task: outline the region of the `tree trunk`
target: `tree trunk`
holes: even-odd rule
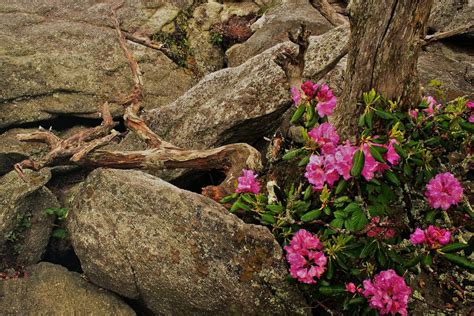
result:
[[[351,28],[350,45],[343,93],[335,113],[335,124],[338,130],[343,137],[353,136],[357,126],[357,120],[363,109],[357,103],[363,93],[373,88],[385,97],[393,99],[400,99],[400,105],[406,108],[410,104],[418,102],[421,98],[419,80],[417,73],[417,62],[419,53],[426,31],[426,27],[433,0],[352,0],[348,8]]]

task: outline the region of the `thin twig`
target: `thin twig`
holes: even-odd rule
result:
[[[473,23],[466,25],[456,28],[455,29],[443,32],[439,32],[431,35],[426,36],[422,42],[422,46],[425,46],[432,43],[432,42],[440,40],[454,36],[466,33],[474,29],[474,23]]]

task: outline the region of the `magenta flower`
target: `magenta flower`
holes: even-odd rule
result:
[[[338,145],[334,154],[335,162],[335,168],[339,174],[346,180],[350,179],[351,176],[350,173],[352,166],[353,155],[357,149],[348,142],[343,145]]]
[[[427,190],[425,194],[431,207],[434,208],[440,208],[446,211],[452,205],[459,203],[462,199],[463,193],[463,189],[459,181],[455,178],[453,174],[447,172],[445,173],[438,174],[433,178],[431,179],[427,185]]]
[[[322,153],[333,153],[340,139],[335,127],[329,123],[323,123],[312,129],[308,134],[321,148]]]
[[[327,154],[323,156],[315,155],[311,155],[310,160],[306,167],[306,171],[304,175],[308,180],[309,183],[313,186],[313,190],[318,191],[322,190],[326,182],[329,186],[333,186],[334,182],[338,180],[340,176],[337,169],[337,163],[333,154]]]
[[[296,106],[298,106],[299,103],[301,99],[301,94],[297,87],[292,87],[291,90],[291,96]]]
[[[470,123],[474,123],[474,114],[471,114],[468,120]]]
[[[392,229],[393,223],[387,219],[384,219],[381,223],[380,217],[376,216],[371,219],[371,222],[366,225],[365,230],[367,232],[367,236],[369,237],[376,238],[380,240],[384,240],[392,238],[396,235],[396,231],[393,227]]]
[[[428,97],[423,97],[422,102],[426,103],[428,106],[428,108],[423,110],[424,112],[428,113],[428,116],[432,116],[433,115],[435,111],[435,106],[437,111],[441,106],[441,105],[436,103],[438,102],[431,96],[426,96]]]
[[[469,101],[466,103],[466,107],[468,107],[470,109],[474,110],[474,103],[473,101]]]
[[[410,240],[413,245],[422,244],[426,242],[425,233],[424,231],[418,228],[417,227],[414,233],[410,235]]]
[[[418,112],[419,114],[418,110],[414,109],[416,110],[409,110],[408,112],[409,116],[416,120],[418,116]]]
[[[293,237],[289,245],[284,247],[284,248],[287,253],[286,257],[290,267],[289,271],[292,277],[297,279],[301,282],[308,284],[312,284],[316,283],[315,277],[319,279],[324,272],[327,259],[322,251],[323,246],[319,239],[304,229],[300,229]]]
[[[366,280],[363,283],[364,289],[363,294],[369,301],[369,306],[374,309],[378,310],[381,315],[385,315],[389,314],[394,315],[399,312],[402,315],[407,315],[407,303],[412,291],[410,287],[407,286],[403,277],[398,276],[394,270],[391,269],[382,271],[374,277],[374,281]]]
[[[257,177],[252,170],[242,169],[243,174],[242,176],[238,178],[238,185],[236,191],[238,193],[247,193],[245,192],[257,194],[260,192],[260,185],[256,178]]]
[[[316,84],[316,88],[320,88],[316,96],[316,99],[318,102],[316,106],[316,110],[318,111],[318,115],[321,117],[332,115],[334,110],[336,106],[336,98],[333,94],[333,93],[329,88],[327,85],[323,84],[319,85],[320,84]]]
[[[354,293],[357,291],[357,288],[354,283],[350,282],[346,284],[345,283],[345,288],[347,292]]]
[[[388,151],[387,151],[385,159],[393,166],[395,166],[398,164],[400,157],[396,151],[394,145],[394,144],[398,144],[397,140],[391,138],[387,146]]]
[[[363,169],[361,175],[368,181],[369,181],[374,178],[376,172],[384,171],[384,170],[388,169],[388,165],[379,162],[375,160],[375,158],[371,155],[368,143],[363,145],[363,150],[365,157],[365,161]],[[381,146],[378,144],[370,144],[373,146]]]
[[[305,94],[305,95],[311,99],[314,98],[315,94],[316,91],[318,86],[309,81],[305,81],[301,86],[301,88]]]
[[[445,245],[449,243],[451,239],[451,235],[450,231],[430,225],[426,230],[422,230],[417,227],[414,233],[410,235],[410,240],[413,245],[425,244],[429,247],[433,249],[439,248],[440,246]]]

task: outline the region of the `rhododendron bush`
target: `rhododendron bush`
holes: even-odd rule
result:
[[[244,170],[236,185],[235,193],[221,200],[234,212],[247,218],[251,217],[268,227],[283,246],[288,264],[288,272],[294,282],[298,282],[315,306],[325,309],[333,302],[338,308],[350,314],[370,313],[407,315],[411,303],[424,300],[422,295],[413,296],[416,275],[423,271],[434,274],[449,273],[460,289],[467,285],[469,272],[474,270],[471,253],[474,247],[472,232],[474,213],[464,185],[473,180],[473,103],[463,98],[441,102],[439,97],[427,96],[417,105],[402,111],[396,101],[385,99],[374,91],[364,93],[360,106],[364,107],[354,139],[342,139],[331,122],[331,116],[338,102],[327,85],[306,82],[299,88],[290,89],[295,109],[290,122],[300,128],[302,141],[287,141],[281,164],[293,165],[298,181],[290,183],[284,179],[272,178],[264,184],[265,174],[258,177],[252,170]],[[464,296],[465,303],[473,298]]]

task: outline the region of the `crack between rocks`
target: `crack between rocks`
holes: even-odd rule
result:
[[[385,27],[382,37],[378,43],[376,49],[374,53],[373,63],[373,67],[371,72],[371,76],[370,85],[369,89],[374,87],[374,76],[376,69],[376,63],[378,56],[379,51],[381,48],[387,35],[389,29],[392,21],[395,15],[397,6],[398,6],[399,2],[398,0],[395,0],[391,10],[390,17],[386,26]]]
[[[88,93],[81,91],[72,89],[62,88],[57,88],[59,89],[54,89],[48,92],[35,94],[28,94],[15,97],[12,98],[0,99],[0,104],[12,103],[17,101],[21,101],[23,100],[40,98],[45,97],[52,96],[55,94],[80,94],[90,96],[95,96],[95,94]]]

